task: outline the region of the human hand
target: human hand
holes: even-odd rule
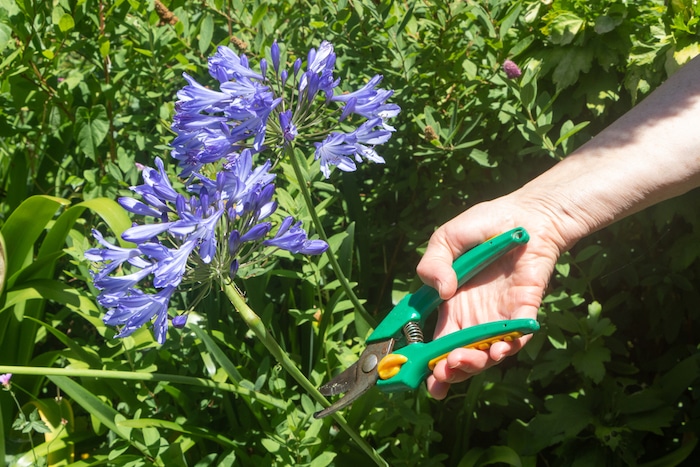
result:
[[[444,302],[440,307],[434,339],[477,324],[499,320],[521,318],[535,318],[546,287],[556,262],[565,245],[550,219],[551,213],[538,208],[528,208],[513,195],[475,206],[440,227],[431,237],[426,252],[417,267],[418,274],[425,283],[438,290]],[[458,348],[437,364],[427,382],[428,390],[434,398],[441,399],[446,396],[451,383],[461,382],[512,355],[521,349],[530,336],[524,336],[511,342],[496,342],[486,351]],[[491,265],[457,291],[457,280],[452,264],[457,257],[469,249],[505,231],[518,226],[524,227],[530,235],[530,242],[512,251]]]

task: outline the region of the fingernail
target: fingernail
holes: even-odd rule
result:
[[[440,297],[442,297],[442,292],[443,286],[441,282],[442,281],[437,280],[436,283],[436,290],[437,290]]]

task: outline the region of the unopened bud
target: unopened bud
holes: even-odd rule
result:
[[[518,67],[516,63],[508,59],[503,64],[503,68],[508,79],[515,79],[521,77],[522,73],[521,69]]]

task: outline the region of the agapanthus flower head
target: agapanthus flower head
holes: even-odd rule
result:
[[[516,79],[520,77],[522,73],[521,70],[516,63],[509,59],[506,59],[503,64],[503,69],[508,79]]]
[[[358,90],[350,92],[336,92],[341,80],[334,75],[336,56],[332,43],[325,41],[307,53],[306,64],[299,57],[293,62],[291,75],[283,63],[278,42],[274,40],[269,52],[274,75],[267,79],[267,59],[261,59],[258,64],[259,72],[252,68],[246,56],[237,54],[227,47],[220,47],[208,61],[209,73],[219,84],[215,87],[204,86],[188,75],[183,75],[188,84],[179,91],[172,128],[177,135],[173,142],[172,156],[178,161],[182,177],[190,177],[204,166],[226,158],[245,149],[252,149],[257,153],[266,150],[279,151],[293,141],[299,144],[305,135],[299,133],[300,128],[310,129],[310,143],[319,141],[317,135],[337,132],[338,122],[347,121],[352,114],[367,120],[379,118],[384,129],[390,131],[395,130],[388,122],[399,113],[400,107],[388,102],[394,91],[378,88],[383,76],[377,74]],[[333,103],[341,103],[343,108],[333,109]],[[350,170],[350,166],[345,165],[343,170]],[[340,115],[332,115],[340,109]],[[328,166],[322,166],[324,174]],[[370,158],[377,162],[381,158]]]
[[[152,325],[157,341],[162,344],[165,340],[169,321],[176,327],[184,326],[186,319],[179,315],[170,320],[168,310],[171,297],[179,287],[200,287],[236,273],[240,267],[264,259],[266,246],[285,249],[294,253],[317,254],[324,250],[325,241],[310,240],[298,222],[282,242],[279,231],[273,238],[269,236],[273,224],[267,220],[275,211],[277,205],[274,199],[274,175],[269,173],[270,162],[254,168],[251,151],[247,150],[227,160],[214,181],[196,173],[185,194],[175,192],[161,160],[156,158],[157,169],[143,168],[144,184],[132,188],[144,201],[121,197],[120,204],[132,213],[142,216],[148,221],[123,231],[122,238],[136,244],[133,248],[119,247],[110,243],[97,231],[92,232],[101,247],[89,249],[85,255],[88,260],[101,264],[101,268],[93,273],[93,283],[100,292],[98,302],[107,309],[104,319],[105,324],[119,327],[118,337],[125,337],[147,324]],[[283,227],[290,221],[284,219]]]

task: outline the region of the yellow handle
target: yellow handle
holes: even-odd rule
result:
[[[472,348],[480,350],[486,350],[490,348],[492,344],[499,341],[510,342],[522,336],[523,334],[517,331],[516,331],[498,336],[480,341],[464,346],[464,348]],[[446,353],[429,361],[428,366],[431,372],[433,371],[436,364],[441,360],[446,358],[449,353]]]

